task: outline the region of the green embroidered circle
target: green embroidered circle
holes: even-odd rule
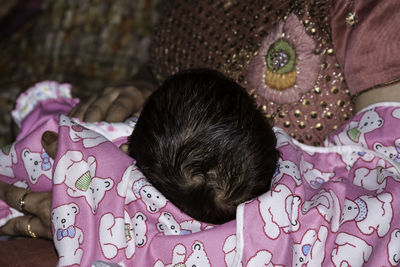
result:
[[[280,74],[284,74],[293,71],[295,67],[296,61],[296,53],[294,49],[285,39],[279,39],[272,44],[271,44],[265,57],[268,69],[272,71]]]

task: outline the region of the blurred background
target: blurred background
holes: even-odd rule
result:
[[[73,93],[80,98],[85,98],[108,86],[127,84],[148,59],[148,51],[154,26],[159,16],[161,7],[161,0],[29,0],[2,0],[0,6],[0,148],[12,141],[14,136],[11,130],[11,118],[10,114],[18,94],[39,81],[46,80],[54,80],[73,84]]]

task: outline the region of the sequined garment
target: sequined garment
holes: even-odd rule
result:
[[[154,70],[158,79],[162,80],[169,75],[181,70],[194,67],[209,67],[219,70],[240,83],[255,97],[257,103],[274,125],[284,128],[291,136],[304,143],[321,146],[323,138],[354,114],[351,98],[339,65],[336,59],[332,43],[328,20],[330,5],[330,1],[308,1],[314,3],[305,3],[305,1],[257,1],[231,0],[220,1],[167,1],[154,37],[154,41],[150,52]]]

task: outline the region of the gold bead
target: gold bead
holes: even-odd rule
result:
[[[325,75],[324,79],[325,77],[325,81],[329,82],[330,80],[331,82],[331,76],[329,75]]]
[[[293,139],[294,138],[296,137],[295,133],[290,133],[290,135]]]
[[[320,87],[316,86],[314,87],[314,91],[316,94],[320,94],[321,92],[321,91]]]
[[[332,130],[337,130],[338,126],[336,125],[335,124],[332,128]]]
[[[316,111],[312,111],[310,114],[311,118],[315,119],[317,116],[317,112]]]
[[[300,124],[298,125],[300,129],[304,129],[306,127],[305,122],[302,121],[298,123]]]
[[[321,62],[321,67],[322,69],[326,69],[328,67],[328,63],[327,62],[323,62],[322,64]]]
[[[317,29],[313,28],[311,30],[311,35],[315,35],[317,31],[315,30]]]
[[[323,127],[321,123],[317,123],[315,126],[316,129],[320,131],[324,128]]]
[[[257,94],[253,94],[253,98],[256,99],[258,98],[258,95]]]
[[[309,134],[306,135],[306,140],[310,141],[311,139],[312,141],[312,136]]]
[[[309,20],[304,20],[303,23],[304,26],[308,26],[310,22]]]
[[[306,106],[310,105],[310,101],[308,99],[304,99],[302,103],[302,104]]]
[[[324,108],[327,107],[327,103],[325,101],[321,101],[320,104],[320,106]]]
[[[337,103],[337,105],[343,107],[345,104],[346,103],[342,100],[338,100]]]
[[[285,117],[285,113],[283,112],[279,112],[279,116],[280,118],[284,118]]]
[[[343,116],[345,120],[348,120],[350,118],[348,114],[344,114]]]
[[[264,116],[268,119],[271,119],[271,114],[267,114]]]
[[[326,117],[329,119],[331,119],[333,116],[332,111],[331,113],[330,111],[326,113]]]
[[[327,50],[327,54],[329,55],[333,55],[334,54],[334,50],[331,48]]]
[[[301,115],[301,111],[299,110],[295,110],[294,115],[295,117],[299,117]]]
[[[315,146],[320,146],[321,145],[320,142],[317,141],[312,144]]]
[[[317,55],[321,53],[321,50],[319,48],[315,48],[317,49],[314,49],[314,54],[318,54]]]
[[[284,123],[284,127],[288,128],[288,126],[289,128],[291,124],[290,121],[285,121]]]
[[[339,91],[339,89],[335,86],[331,88],[331,91],[333,94],[337,94]]]
[[[266,112],[267,107],[265,106],[267,105],[263,105],[262,107],[262,111]]]

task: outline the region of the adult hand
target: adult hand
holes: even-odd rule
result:
[[[140,83],[136,83],[135,86],[113,87],[106,88],[101,95],[92,97],[89,101],[79,103],[70,113],[68,116],[78,118],[83,121],[92,122],[98,121],[121,122],[130,116],[134,115],[136,113],[140,112],[145,100],[152,91],[153,86],[145,82]],[[140,85],[140,90],[138,89]]]
[[[0,198],[11,207],[21,211],[26,215],[10,219],[4,226],[0,227],[0,235],[23,236],[38,237],[43,238],[52,239],[52,235],[51,220],[50,216],[51,210],[52,194],[49,192],[31,192],[25,189],[16,187],[0,181]],[[42,143],[43,147],[50,157],[54,158],[57,150],[57,134],[52,132],[45,132],[42,137]],[[20,204],[23,199],[23,205]]]

